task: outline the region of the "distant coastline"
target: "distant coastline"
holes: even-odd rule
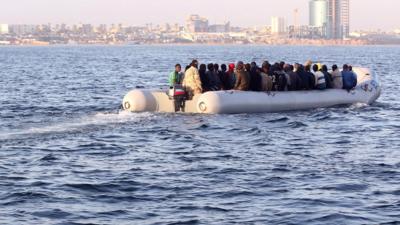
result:
[[[42,44],[44,43],[36,44],[38,43],[29,44],[31,43],[21,44],[9,44],[5,45],[0,44],[0,47],[65,47],[88,46],[148,46],[323,46],[383,46],[400,46],[400,43],[359,43],[355,42],[345,43],[334,43],[330,42],[326,43],[326,42],[322,43],[314,42],[303,42],[301,43],[141,43],[137,44],[123,43],[89,43],[67,44],[52,44],[48,43]]]

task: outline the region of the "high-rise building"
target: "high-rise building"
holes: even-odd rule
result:
[[[342,32],[343,38],[348,38],[350,33],[350,16],[349,12],[350,6],[349,0],[341,0],[341,16]]]
[[[325,0],[311,0],[309,3],[309,24],[310,28],[313,32],[310,33],[312,39],[313,37],[320,38],[325,38],[327,37],[327,33],[328,11],[328,2]]]
[[[281,34],[285,33],[285,23],[284,18],[280,17],[271,17],[271,33],[276,35],[277,34]]]
[[[208,32],[208,27],[209,23],[207,19],[199,16],[200,15],[191,15],[186,21],[186,27],[187,31],[194,33],[197,32]]]
[[[9,28],[8,24],[0,24],[0,34],[8,34],[9,32]]]
[[[309,25],[313,27],[323,27],[327,25],[328,3],[326,0],[311,0],[309,4],[309,11],[310,15],[309,16]]]
[[[328,33],[328,38],[333,39],[341,39],[345,38],[349,36],[350,28],[350,20],[349,9],[350,5],[349,4],[349,0],[327,0],[328,2],[328,19],[327,17],[328,30],[327,35]]]
[[[333,39],[338,39],[342,38],[341,28],[340,23],[340,0],[328,0],[328,31],[327,29],[328,38]]]
[[[349,0],[310,0],[309,4],[310,12],[310,21],[309,25],[315,30],[319,30],[322,32],[321,35],[330,39],[341,39],[349,37],[350,29]]]

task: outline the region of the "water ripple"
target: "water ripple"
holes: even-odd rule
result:
[[[249,46],[121,46],[109,47],[96,46],[82,47],[5,47],[0,50],[0,123],[0,223],[9,224],[260,224],[398,224],[400,216],[399,186],[400,174],[400,128],[398,90],[400,83],[396,70],[388,70],[400,56],[400,47],[369,47]],[[372,105],[358,104],[330,108],[281,113],[226,115],[195,115],[152,113],[128,113],[119,111],[123,95],[132,88],[163,88],[170,70],[177,62],[184,63],[193,58],[193,51],[200,61],[221,63],[242,60],[304,62],[309,59],[317,59],[322,63],[350,64],[373,68],[385,88],[380,100]]]

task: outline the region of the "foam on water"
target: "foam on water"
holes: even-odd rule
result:
[[[371,106],[365,103],[353,103],[355,104],[351,104],[349,108],[350,110],[359,109],[365,108]]]
[[[0,140],[10,139],[17,138],[29,135],[37,135],[41,134],[43,135],[47,134],[68,132],[79,131],[83,130],[87,127],[92,126],[103,126],[113,124],[135,123],[144,120],[149,120],[156,115],[149,113],[132,113],[122,110],[116,113],[100,112],[93,115],[86,115],[82,117],[78,118],[71,118],[61,122],[53,124],[48,124],[43,126],[35,127],[28,127],[24,129],[20,130],[9,131],[0,133]]]

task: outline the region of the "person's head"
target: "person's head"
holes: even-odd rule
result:
[[[190,67],[192,66],[188,65],[185,67],[185,71],[187,71],[189,68],[190,70]]]
[[[294,66],[293,65],[289,65],[290,69],[290,71],[294,71]]]
[[[205,64],[201,64],[199,68],[199,71],[204,71],[205,72],[207,68]]]
[[[180,71],[181,73],[181,65],[180,64],[176,64],[175,67],[175,71],[179,73]]]
[[[316,72],[318,71],[318,66],[319,65],[315,64],[313,66],[313,71]]]
[[[243,70],[244,68],[244,63],[241,61],[240,60],[237,64],[237,69],[239,70]]]
[[[298,63],[297,64],[296,62],[295,67],[296,72],[304,72],[304,66]]]
[[[310,66],[311,68],[312,62],[311,60],[307,60],[304,65],[305,69],[307,66]]]
[[[219,64],[214,64],[214,71],[218,71],[219,69]]]
[[[283,69],[285,72],[289,72],[292,71],[291,66],[290,64],[284,64]]]
[[[294,70],[297,71],[299,70],[300,64],[299,63],[295,63],[294,66]]]
[[[194,59],[195,60],[192,60],[191,66],[192,66],[196,68],[198,68],[198,61]]]
[[[304,67],[304,68],[306,72],[310,72],[311,68],[311,65],[308,65]]]
[[[324,72],[328,72],[328,67],[326,65],[322,65],[322,71]]]
[[[348,68],[350,72],[351,70],[352,72],[353,68],[350,64]]]
[[[270,65],[268,61],[264,61],[262,65],[262,70],[264,73],[268,73],[270,69]]]
[[[280,64],[276,63],[272,65],[270,69],[271,74],[272,74],[277,71],[279,70],[279,65]]]
[[[209,71],[214,71],[214,64],[211,63],[207,65],[208,72]]]
[[[247,63],[246,65],[245,63],[245,68],[247,72],[249,72],[251,68],[251,64]]]
[[[349,71],[349,66],[346,64],[344,64],[343,67],[343,71]]]
[[[235,64],[234,63],[230,63],[229,66],[229,72],[234,72],[235,66]]]
[[[222,64],[221,66],[221,70],[222,72],[226,72],[227,71],[227,67],[226,64]]]
[[[283,61],[282,60],[279,64],[279,66],[280,70],[284,70],[284,68],[285,62]]]
[[[257,63],[253,61],[254,62],[251,62],[250,66],[251,64],[251,68],[253,68],[257,67]]]
[[[332,67],[332,71],[336,71],[338,68],[338,67],[335,63]]]

